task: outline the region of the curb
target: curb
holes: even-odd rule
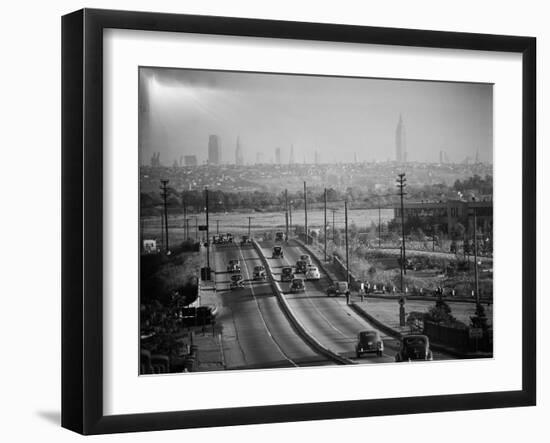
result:
[[[342,365],[353,364],[357,364],[350,359],[341,356],[332,351],[324,346],[308,333],[300,322],[294,315],[290,307],[284,297],[282,292],[273,276],[271,269],[261,249],[254,239],[252,243],[262,263],[266,269],[272,288],[286,317],[288,318],[296,331],[309,346],[315,351],[335,362]]]
[[[313,251],[306,245],[300,240],[296,239],[292,239],[302,248],[316,261],[318,265],[329,279],[333,282],[338,281],[333,272],[328,270],[325,266],[323,262],[323,261],[318,258],[316,253]]]
[[[398,339],[400,339],[403,335],[398,331],[382,323],[369,314],[364,309],[351,302],[350,306],[355,312],[366,320],[372,323],[376,327],[386,334]],[[450,348],[441,344],[434,342],[430,338],[430,346],[433,350],[446,353],[455,357],[463,359],[484,358],[490,357],[493,355],[486,353],[481,353],[475,354],[462,352],[454,348]]]
[[[400,332],[384,324],[369,314],[363,309],[354,303],[350,304],[351,309],[370,323],[371,323],[377,328],[386,334],[395,338],[401,339],[402,335]]]

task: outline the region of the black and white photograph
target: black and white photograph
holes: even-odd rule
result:
[[[493,83],[480,83],[190,69],[155,66],[138,67],[139,216],[139,305],[140,375],[236,370],[257,370],[337,365],[406,364],[434,364],[444,361],[493,358],[493,308],[501,295],[493,292]]]

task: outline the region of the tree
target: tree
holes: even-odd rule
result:
[[[463,238],[466,231],[465,227],[459,222],[455,224],[452,234],[453,234],[453,239],[459,239]]]

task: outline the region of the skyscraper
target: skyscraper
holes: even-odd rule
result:
[[[281,148],[277,147],[275,150],[275,162],[276,164],[280,164],[281,162]]]
[[[197,166],[197,164],[198,164],[196,155],[185,155],[184,158],[184,162],[185,166]]]
[[[243,155],[239,137],[237,137],[235,155],[235,164],[240,166],[241,165],[245,164],[244,163]]]
[[[318,151],[316,150],[314,154],[314,162],[315,164],[319,164],[320,162],[320,156]]]
[[[396,129],[395,141],[396,149],[396,156],[395,160],[399,163],[403,163],[406,162],[406,149],[405,128],[403,122],[402,115],[400,114],[398,123]]]
[[[257,152],[256,155],[256,164],[263,164],[264,162],[264,156],[263,152]]]
[[[213,165],[217,165],[221,163],[221,146],[220,139],[218,135],[209,135],[208,154],[208,164]]]
[[[294,148],[292,144],[291,147],[289,159],[289,164],[292,165],[293,165],[295,161],[294,158]]]

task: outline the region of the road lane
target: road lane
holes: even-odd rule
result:
[[[321,279],[317,281],[306,281],[306,289],[305,293],[293,294],[289,292],[289,283],[280,283],[287,301],[293,312],[311,334],[326,347],[343,356],[354,359],[361,363],[380,363],[393,362],[399,347],[399,341],[379,331],[384,341],[385,349],[384,354],[381,358],[374,355],[359,359],[355,359],[355,347],[358,333],[363,330],[378,330],[374,326],[360,316],[347,305],[344,297],[327,297],[326,290],[330,283],[329,279],[321,272]],[[269,242],[262,242],[261,247],[269,262],[277,279],[280,279],[281,267],[290,265],[294,267],[301,254],[308,254],[297,243],[293,242],[283,245],[285,259],[270,259],[273,243]],[[434,359],[448,359],[453,357],[440,353],[434,352]],[[303,279],[303,274],[296,274]]]
[[[227,369],[264,368],[327,365],[333,363],[314,351],[298,336],[281,309],[268,281],[253,281],[253,267],[262,263],[252,245],[245,245],[241,247],[237,244],[215,246],[214,251],[214,262],[217,291],[222,304],[221,310],[217,317],[217,324],[223,328],[222,341]],[[229,287],[231,273],[226,272],[228,262],[233,259],[240,259],[241,273],[245,281],[245,288],[231,291]]]

